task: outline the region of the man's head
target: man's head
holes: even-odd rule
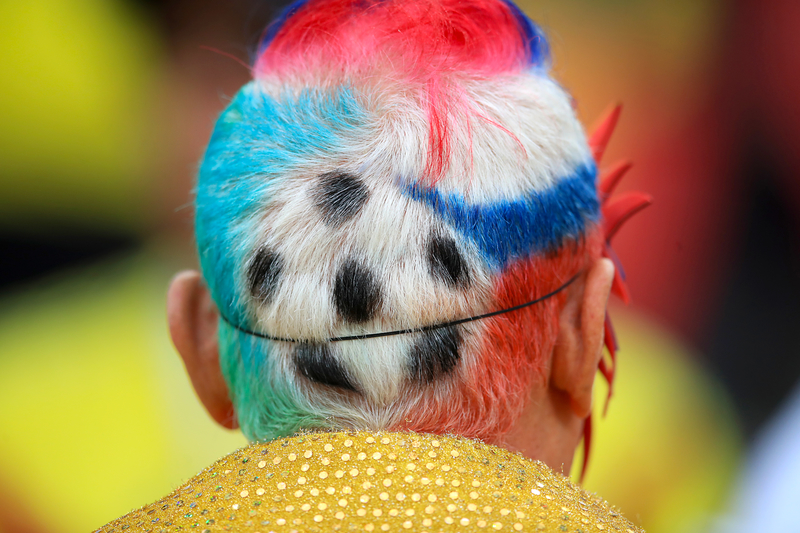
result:
[[[195,225],[203,278],[191,272],[176,277],[168,297],[172,336],[200,396],[214,417],[229,426],[237,422],[250,439],[272,439],[306,429],[352,428],[454,433],[512,447],[557,467],[569,465],[591,405],[591,388],[601,355],[605,307],[614,270],[602,252],[595,164],[568,95],[548,75],[548,48],[541,31],[513,5],[503,0],[315,0],[296,2],[268,30],[254,69],[254,81],[242,88],[217,123],[199,173]],[[535,305],[456,325],[451,322],[521,305],[562,289]],[[338,338],[416,329],[417,331],[350,341]]]

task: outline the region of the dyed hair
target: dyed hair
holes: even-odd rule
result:
[[[294,3],[267,29],[253,69],[254,79],[242,88],[218,120],[199,172],[196,203],[197,242],[203,274],[220,312],[220,360],[243,431],[249,439],[273,439],[305,429],[344,428],[447,432],[499,443],[520,415],[533,382],[544,379],[543,366],[555,343],[565,291],[525,309],[455,326],[364,340],[331,342],[330,338],[428,326],[519,305],[554,291],[604,253],[595,160],[567,93],[549,77],[549,49],[542,32],[513,3],[498,0],[305,0]],[[241,328],[295,341],[271,340],[245,333]]]

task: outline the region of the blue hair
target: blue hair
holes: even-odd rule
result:
[[[487,263],[500,271],[509,261],[538,253],[545,253],[558,249],[569,239],[579,238],[585,232],[587,224],[600,219],[600,207],[595,185],[597,170],[594,162],[588,162],[578,167],[571,175],[559,179],[554,186],[543,191],[532,191],[515,200],[502,200],[487,204],[467,204],[463,197],[454,193],[444,195],[435,189],[416,183],[404,186],[405,194],[415,200],[423,203],[478,247]]]
[[[341,151],[349,132],[361,130],[367,121],[366,112],[356,100],[352,91],[346,87],[330,92],[306,89],[296,96],[287,93],[277,99],[260,90],[256,82],[251,82],[242,88],[218,120],[200,168],[196,192],[196,233],[200,264],[215,302],[236,324],[247,325],[248,317],[237,279],[251,249],[247,245],[252,238],[251,226],[253,218],[270,199],[270,191],[297,167],[310,160]]]

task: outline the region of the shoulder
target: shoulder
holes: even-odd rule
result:
[[[341,432],[309,434],[250,446],[221,459],[163,499],[112,522],[98,530],[105,533],[194,531],[206,533],[219,530],[232,531],[486,531],[605,532],[642,533],[605,501],[584,491],[543,464],[496,447],[464,438],[406,433]]]

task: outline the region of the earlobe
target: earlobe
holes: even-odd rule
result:
[[[572,292],[559,317],[559,334],[553,355],[551,378],[553,386],[569,395],[572,411],[580,418],[586,418],[591,410],[593,385],[602,354],[605,314],[614,273],[613,263],[607,259],[598,259],[592,264],[583,281],[583,291]]]
[[[196,393],[213,419],[226,428],[233,429],[238,427],[232,402],[229,397],[228,390],[220,369],[217,331],[219,315],[199,272],[195,271],[184,271],[175,276],[170,285],[167,296],[167,311],[170,334],[174,344],[183,361]]]

